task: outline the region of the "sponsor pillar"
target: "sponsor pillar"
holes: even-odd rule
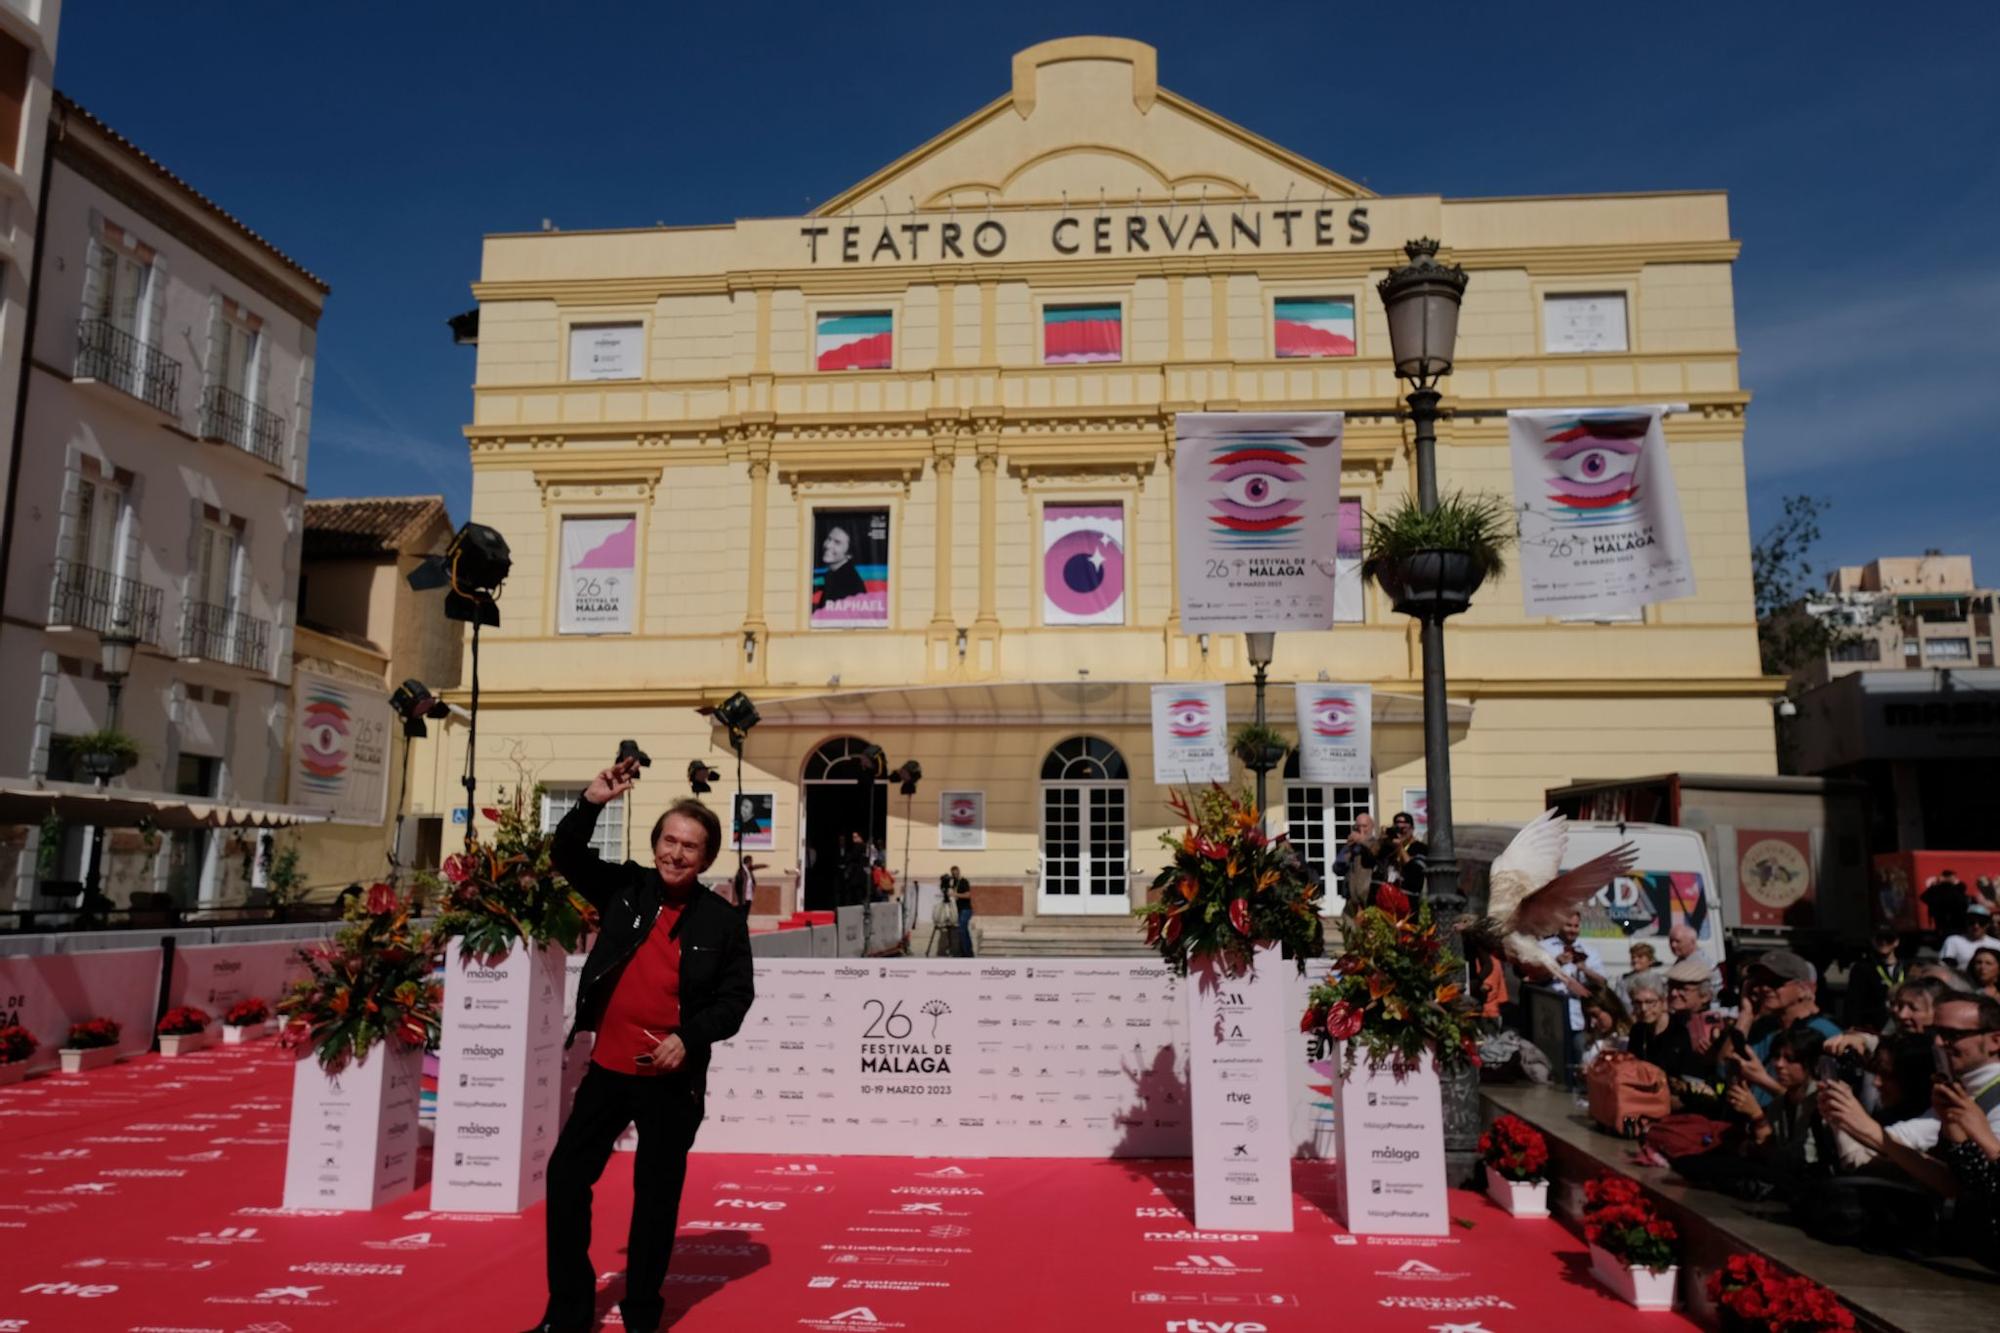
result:
[[[422,1049],[387,1043],[375,1046],[364,1060],[350,1065],[338,1075],[328,1075],[311,1055],[296,1061],[283,1197],[284,1208],[371,1210],[414,1189]]]
[[[447,947],[438,1103],[430,1207],[440,1211],[518,1212],[544,1198],[547,1163],[559,1126],[564,1074],[562,1056],[566,951],[518,944],[493,966],[461,958],[455,941]]]
[[[1198,959],[1190,968],[1188,995],[1195,1227],[1200,1230],[1292,1231],[1290,1104],[1287,1033],[1291,991],[1279,945],[1259,946],[1250,967],[1240,975],[1227,977],[1213,959]]]
[[[1352,1233],[1443,1236],[1449,1231],[1445,1174],[1443,1117],[1439,1078],[1434,1063],[1427,1058],[1422,1068],[1399,1078],[1386,1067],[1373,1071],[1361,1060],[1346,1078],[1335,1080],[1336,1204],[1343,1225]]]

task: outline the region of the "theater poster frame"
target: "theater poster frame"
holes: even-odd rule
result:
[[[875,629],[890,627],[891,621],[892,539],[895,517],[891,504],[815,504],[808,515],[808,548],[806,552],[808,624],[814,630]],[[857,584],[860,590],[829,598],[824,606],[818,602],[822,577],[841,577],[830,573],[836,568],[852,572],[845,576],[847,586]],[[846,558],[834,568],[826,559],[833,530],[840,529],[847,535]]]
[[[939,793],[938,851],[983,851],[987,848],[985,791],[981,790],[947,790]],[[970,814],[962,818],[955,815],[954,806],[969,807]]]

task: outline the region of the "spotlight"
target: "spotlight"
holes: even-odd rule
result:
[[[913,758],[887,774],[888,780],[899,783],[900,793],[907,796],[914,794],[922,777],[921,763]]]
[[[427,736],[427,729],[424,718],[444,718],[450,711],[450,706],[435,697],[425,684],[413,678],[405,680],[392,694],[390,701],[393,709],[403,721],[404,735],[411,738]]]
[[[617,761],[622,762],[628,759],[635,760],[641,768],[649,768],[652,761],[649,755],[640,748],[635,739],[625,739],[620,742],[617,753]]]
[[[857,765],[855,781],[861,784],[872,784],[886,775],[886,756],[882,746],[870,744],[854,756]]]
[[[711,784],[720,780],[719,771],[709,766],[701,759],[690,760],[687,770],[687,776],[692,792],[698,795],[708,793],[711,789]]]
[[[499,587],[511,572],[511,557],[508,544],[499,532],[483,524],[468,522],[459,529],[442,555],[428,557],[406,577],[411,589],[421,591],[447,587],[444,607],[446,618],[498,627],[499,621],[495,600]]]
[[[746,734],[761,721],[760,714],[751,699],[745,693],[737,691],[715,708],[713,717],[734,735]]]

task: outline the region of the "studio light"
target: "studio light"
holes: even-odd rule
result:
[[[882,747],[871,743],[852,756],[856,764],[855,781],[861,784],[872,784],[884,777],[886,770],[886,754]]]
[[[404,681],[392,694],[390,700],[392,707],[403,722],[403,730],[406,737],[414,738],[427,736],[426,718],[442,718],[448,715],[451,707],[437,698],[423,682],[413,678]]]
[[[727,729],[733,738],[744,736],[761,721],[761,717],[754,703],[745,693],[738,691],[727,698],[713,710],[713,717],[721,725]]]
[[[511,555],[507,542],[496,529],[470,521],[459,529],[442,555],[428,557],[406,576],[410,587],[418,592],[445,587],[444,611],[447,618],[497,627],[499,623],[496,601],[499,588],[511,571]]]
[[[687,769],[687,776],[692,792],[698,795],[708,793],[711,789],[711,784],[720,779],[720,772],[699,759],[691,760]]]
[[[889,780],[898,783],[900,792],[906,796],[914,794],[922,777],[922,768],[919,761],[912,759],[905,762],[887,775]]]

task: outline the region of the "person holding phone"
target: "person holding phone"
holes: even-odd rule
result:
[[[746,917],[698,880],[722,850],[721,824],[715,813],[691,798],[674,802],[652,827],[650,864],[605,861],[589,844],[601,808],[634,787],[640,766],[637,758],[623,758],[596,776],[555,830],[553,865],[599,913],[598,933],[579,980],[574,1031],[596,1032],[590,1064],[548,1162],[545,1225],[548,1297],[543,1317],[530,1333],[585,1333],[596,1326],[596,1273],[590,1257],[593,1188],[626,1126],[638,1128],[621,1316],[626,1329],[641,1333],[659,1329],[664,1312],[662,1289],[670,1262],[689,1153],[704,1112],[710,1049],[738,1032],[754,1000],[754,978]]]

